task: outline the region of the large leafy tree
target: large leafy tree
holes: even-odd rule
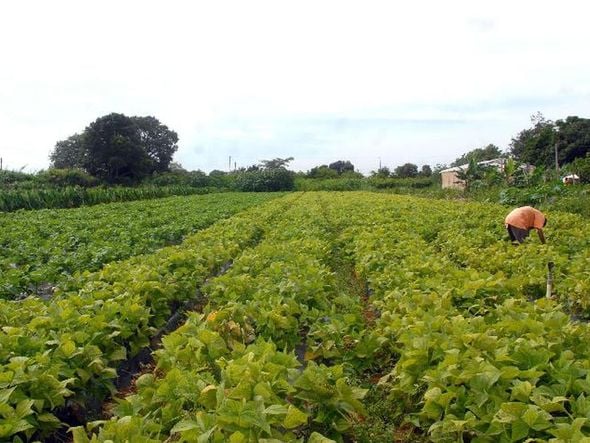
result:
[[[324,178],[322,179],[330,178],[334,178],[338,176],[338,172],[334,169],[328,167],[328,165],[321,165],[312,168],[307,174],[307,177],[312,178]]]
[[[395,168],[395,175],[402,178],[415,177],[418,175],[418,166],[412,163],[406,163],[405,165],[399,166]]]
[[[590,119],[580,118],[576,116],[571,116],[563,120],[556,120],[555,127],[558,131],[556,135],[556,141],[558,152],[558,157],[561,164],[568,164],[579,158],[585,158],[590,152]]]
[[[590,183],[590,152],[583,158],[578,158],[571,162],[567,167],[568,172],[577,174],[580,178],[583,183]]]
[[[67,139],[57,142],[54,149],[50,155],[51,166],[54,168],[83,168],[85,155],[82,143],[83,136],[80,134],[74,134]]]
[[[152,116],[144,117],[131,117],[131,119],[137,126],[142,147],[146,152],[152,163],[151,168],[153,172],[162,172],[167,171],[174,155],[178,148],[177,144],[178,140],[178,136],[176,132],[171,130],[165,125],[161,124],[159,120]]]
[[[389,168],[385,166],[382,166],[384,167],[380,167],[377,171],[371,171],[371,177],[374,178],[387,178],[391,177],[391,172]]]
[[[336,171],[338,175],[340,175],[346,172],[354,172],[354,165],[349,161],[338,160],[338,161],[331,163],[328,167]]]
[[[260,163],[260,167],[267,170],[272,169],[286,169],[287,165],[294,159],[293,157],[290,157],[286,158],[277,158],[270,160],[262,160]]]
[[[433,173],[431,166],[426,164],[427,165],[423,165],[420,172],[420,175],[424,177],[431,177]]]
[[[151,172],[152,162],[142,143],[142,139],[136,123],[130,118],[122,114],[113,113],[99,118],[88,126],[85,130],[82,145],[86,155],[83,167],[91,174],[112,183],[132,182],[140,180]]]
[[[293,160],[293,156],[286,158],[275,158],[271,160],[263,160],[254,168],[251,167],[244,170],[239,171],[235,178],[235,186],[238,190],[251,192],[262,192],[283,191],[292,190],[294,186],[294,178],[295,174],[291,171],[287,170],[287,165]]]
[[[494,159],[498,158],[502,156],[502,152],[495,144],[489,144],[482,148],[477,148],[470,151],[464,154],[453,162],[450,166],[458,166],[468,164],[472,161],[477,162]]]
[[[554,128],[554,123],[550,120],[545,119],[541,113],[537,113],[531,116],[531,127],[523,130],[518,133],[516,137],[512,138],[509,148],[511,155],[520,161],[538,166],[552,166],[554,163],[554,150],[556,138]]]
[[[178,135],[154,117],[128,117],[122,114],[114,113],[99,118],[88,126],[82,134],[76,134],[65,140],[57,142],[54,150],[50,155],[52,168],[82,168],[91,174],[111,183],[133,183],[154,172],[163,172],[169,170],[173,155],[177,150]]]
[[[555,166],[555,151],[557,148],[559,165],[568,164],[579,158],[584,158],[590,151],[590,119],[581,118],[576,116],[570,116],[563,120],[551,121],[544,118],[541,113],[537,113],[531,117],[532,127],[522,130],[512,141],[510,147],[511,154],[521,161],[541,166],[550,167]]]

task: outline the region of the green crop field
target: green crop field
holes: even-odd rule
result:
[[[165,245],[178,243],[183,237],[248,207],[276,197],[271,194],[228,193],[185,197],[173,197],[154,200],[107,204],[68,210],[51,210],[23,211],[16,213],[0,213],[0,244],[4,252],[0,258],[0,298],[10,298],[21,297],[31,293],[50,292],[52,287],[69,279],[77,273],[96,270],[106,263],[150,252]]]
[[[139,442],[418,442],[561,442],[590,441],[590,294],[590,222],[574,214],[548,213],[547,245],[541,245],[534,236],[518,247],[509,243],[503,224],[507,209],[501,206],[360,192],[309,192],[284,195],[177,197],[170,206],[157,207],[157,201],[136,202],[137,213],[113,210],[102,220],[95,212],[41,212],[2,214],[2,226],[13,226],[14,235],[2,234],[3,257],[17,257],[19,269],[31,266],[12,286],[7,286],[10,259],[1,264],[5,300],[0,301],[0,441],[14,441]],[[32,248],[34,234],[27,234],[27,227],[39,234],[42,244],[56,243],[47,253],[66,266],[65,277],[44,265],[43,253]],[[80,261],[63,242],[87,224],[91,246]],[[52,296],[9,299],[17,292],[48,280],[58,285]],[[128,361],[144,353],[153,356],[133,371],[131,385],[122,387],[120,377]],[[553,298],[545,298],[547,262],[555,263]],[[202,218],[182,218],[197,198]],[[176,330],[169,323],[182,305],[186,309]],[[117,252],[100,259],[103,242]],[[57,213],[52,224],[34,220]],[[167,246],[167,231],[178,244]],[[64,236],[62,222],[73,230]]]

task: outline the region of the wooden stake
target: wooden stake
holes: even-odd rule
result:
[[[547,279],[546,294],[546,298],[552,298],[553,290],[553,278],[554,262],[549,261],[547,265]]]

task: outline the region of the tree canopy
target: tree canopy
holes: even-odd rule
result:
[[[286,191],[294,189],[294,173],[286,168],[289,162],[293,161],[293,157],[287,158],[277,158],[270,160],[262,160],[259,165],[238,171],[235,175],[235,186],[238,190],[250,192],[263,192]]]
[[[146,116],[144,117],[131,117],[131,119],[138,127],[142,147],[146,152],[152,163],[152,169],[156,172],[162,172],[167,170],[177,149],[178,136],[176,132],[170,130],[167,126],[160,123],[159,120],[152,116]]]
[[[54,149],[50,155],[51,167],[60,169],[65,168],[84,168],[84,161],[85,157],[82,142],[83,136],[80,134],[74,134],[65,140],[59,141],[56,144]]]
[[[478,162],[495,159],[502,156],[502,151],[495,144],[489,144],[482,148],[477,148],[470,151],[464,154],[451,163],[451,167],[464,165],[470,163],[471,161]]]
[[[391,172],[389,168],[385,166],[381,166],[377,171],[372,171],[371,173],[371,177],[376,178],[387,178],[391,176]]]
[[[321,165],[311,168],[306,175],[310,178],[324,178],[322,179],[330,178],[334,178],[338,176],[337,170],[331,168],[327,165]]]
[[[509,150],[512,156],[523,162],[533,164],[537,166],[551,166],[554,162],[554,149],[555,135],[553,127],[553,122],[545,119],[541,113],[537,113],[531,116],[531,127],[520,131],[512,140],[509,146]]]
[[[407,163],[403,165],[396,167],[394,172],[396,176],[403,178],[414,177],[418,175],[418,166],[412,163]]]
[[[278,169],[280,168],[285,169],[289,162],[290,162],[295,159],[292,157],[281,159],[283,158],[277,158],[270,160],[262,160],[260,166],[263,169]]]
[[[336,171],[338,175],[341,175],[346,172],[354,172],[354,165],[349,161],[348,161],[339,160],[330,164],[329,163],[328,169],[329,168]]]
[[[58,141],[50,157],[52,167],[67,168],[82,168],[89,173],[110,183],[118,183],[135,182],[152,173],[167,171],[177,149],[178,135],[153,117],[128,117],[123,114],[112,113],[94,120],[81,134],[76,134],[63,141]]]
[[[128,181],[137,181],[149,174],[150,170],[150,158],[141,143],[140,131],[132,119],[122,114],[113,113],[96,120],[85,129],[82,144],[85,154],[84,168],[91,174],[112,183],[118,183]]]
[[[584,158],[590,153],[590,119],[580,118],[576,116],[571,116],[563,120],[556,120],[556,128],[558,131],[556,135],[559,162],[562,164],[567,164],[572,162],[577,159]]]
[[[432,176],[433,170],[432,172],[432,167],[431,169],[430,165],[425,164],[427,165],[423,165],[420,172],[420,175],[424,177],[428,177]]]
[[[531,117],[531,127],[523,130],[513,139],[510,145],[510,151],[512,155],[521,161],[539,166],[551,167],[555,166],[555,151],[557,147],[559,165],[568,164],[579,158],[584,158],[590,151],[590,119],[581,118],[576,116],[570,116],[563,120],[552,121],[545,119],[540,112]]]

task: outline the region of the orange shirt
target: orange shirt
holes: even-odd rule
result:
[[[517,228],[525,229],[529,230],[533,228],[538,229],[542,229],[545,222],[545,216],[538,210],[529,206],[523,206],[525,207],[516,208],[508,214],[505,220],[505,224],[513,226]]]

